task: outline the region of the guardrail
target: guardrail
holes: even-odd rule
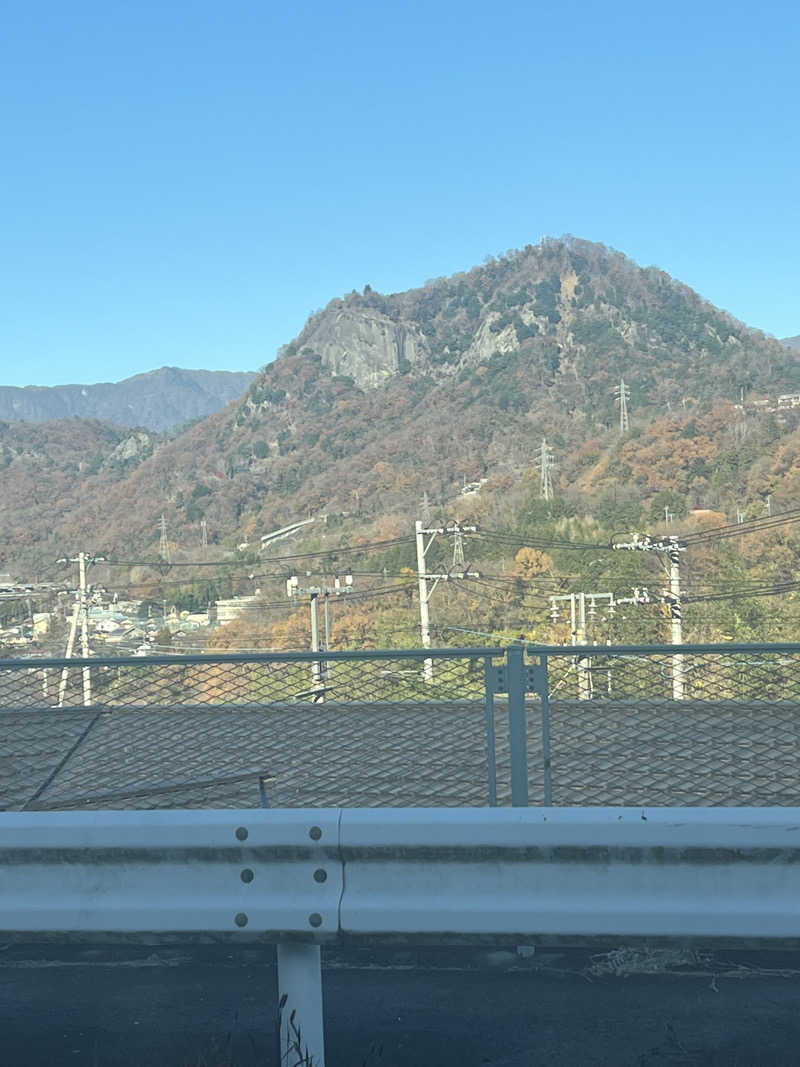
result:
[[[236,778],[267,750],[277,766],[272,802],[278,806],[357,804],[594,804],[800,804],[800,644],[647,646],[529,646],[257,654],[0,660],[0,730],[12,720],[1,713],[24,710],[41,716],[41,736],[54,736],[53,715],[76,726],[50,779],[43,770],[37,788],[5,789],[0,766],[0,806],[72,806],[103,802],[103,796],[132,797],[159,797],[158,782],[206,785]],[[304,781],[320,782],[324,766],[304,778],[291,770],[319,750],[321,743],[336,753],[341,795],[308,791]],[[139,740],[155,731],[169,734],[165,744],[172,752],[197,752],[189,767],[163,766],[154,760],[132,767]],[[253,733],[256,710],[281,720]],[[231,713],[212,737],[210,712]],[[15,720],[17,731],[34,729],[34,717]],[[374,788],[364,787],[364,768],[376,776]],[[87,741],[81,733],[80,714],[98,717],[86,721]],[[200,735],[209,738],[205,753],[198,750]],[[384,782],[377,783],[378,767],[385,767]],[[181,806],[197,805],[184,794]],[[33,745],[20,733],[20,747]],[[410,767],[420,776],[412,785]]]
[[[590,944],[598,939],[694,940],[702,943],[743,944],[800,941],[800,811],[789,809],[542,809],[512,810],[332,809],[328,810],[10,813],[0,814],[0,933],[4,938],[193,940],[203,938],[277,943],[282,1053],[301,1053],[317,1067],[324,1062],[320,944],[331,941],[368,942]]]

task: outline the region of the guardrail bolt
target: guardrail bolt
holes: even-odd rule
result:
[[[237,926],[242,927],[246,926],[248,922],[248,918],[246,914],[239,912],[235,917],[235,922]]]
[[[313,840],[317,841],[321,839],[322,835],[322,831],[320,827],[316,826],[312,826],[309,831],[309,837]]]
[[[245,883],[249,883],[253,881],[254,877],[254,873],[252,869],[246,868],[241,871],[241,880]]]
[[[313,913],[309,915],[309,922],[312,927],[318,927],[322,925],[322,916],[318,913]]]
[[[238,840],[243,841],[248,838],[248,831],[246,827],[241,826],[236,829],[235,833]]]
[[[327,871],[322,868],[318,868],[314,873],[314,880],[318,883],[324,883],[327,879]]]

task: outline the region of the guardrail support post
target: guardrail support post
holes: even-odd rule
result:
[[[320,945],[292,942],[284,942],[277,945],[277,958],[281,1065],[324,1067],[324,1039]]]
[[[524,650],[521,645],[507,647],[507,670],[509,721],[509,737],[511,764],[511,782],[512,806],[528,806],[528,780],[527,737],[525,695],[526,687],[525,681]]]

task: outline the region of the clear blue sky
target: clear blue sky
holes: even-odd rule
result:
[[[114,380],[166,364],[215,369],[256,369],[300,330],[308,313],[355,287],[397,291],[482,262],[486,255],[565,233],[605,242],[646,265],[656,263],[744,321],[779,336],[800,333],[800,146],[800,12],[795,4],[716,2],[531,3],[415,2],[399,3],[164,0],[7,0],[0,25],[0,385]]]

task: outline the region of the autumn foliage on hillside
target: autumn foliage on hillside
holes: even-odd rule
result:
[[[741,324],[656,268],[640,268],[620,254],[587,242],[564,238],[497,257],[468,272],[389,297],[369,289],[330,302],[256,379],[242,398],[170,441],[155,440],[122,460],[125,431],[79,421],[0,429],[4,490],[0,502],[0,563],[29,575],[46,570],[54,556],[83,549],[153,565],[149,575],[158,586],[158,522],[165,515],[173,560],[200,560],[201,524],[205,524],[208,560],[260,561],[260,536],[303,518],[316,518],[294,549],[324,550],[411,531],[424,493],[441,522],[457,516],[520,537],[513,551],[486,539],[469,546],[471,565],[489,574],[488,585],[452,583],[436,592],[437,625],[461,626],[461,632],[554,634],[546,590],[567,588],[562,582],[631,584],[664,580],[638,560],[616,557],[602,568],[587,557],[554,551],[536,562],[515,556],[527,537],[607,541],[635,530],[686,530],[714,513],[721,523],[793,506],[800,483],[800,410],[777,405],[778,395],[800,389],[798,354]],[[699,553],[687,565],[698,587],[770,580],[793,573],[794,539],[787,533]],[[396,598],[336,605],[335,640],[346,646],[418,641],[413,605],[401,579]],[[233,624],[214,639],[231,647],[308,645],[304,614],[265,608],[264,621]],[[403,337],[406,347],[370,378],[367,355],[336,348],[344,323],[364,326],[364,337]],[[764,605],[737,620],[718,605],[715,633],[754,633],[785,626]],[[553,501],[540,501],[537,461],[544,437],[555,456]],[[416,565],[412,549],[375,556],[373,566],[393,574]],[[654,610],[648,625],[620,617],[608,622],[620,633],[659,635],[664,625]],[[621,435],[613,391],[623,377],[630,390],[630,429]],[[461,496],[465,483],[480,483],[478,494]],[[349,358],[357,374],[342,373]]]

